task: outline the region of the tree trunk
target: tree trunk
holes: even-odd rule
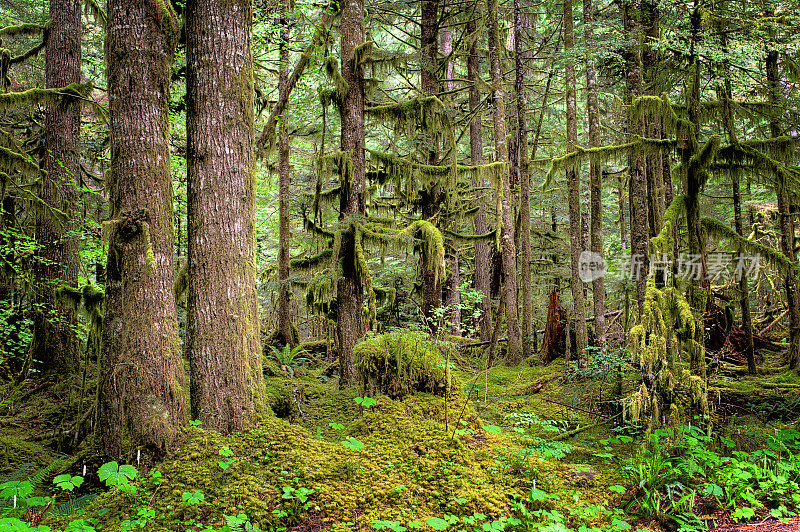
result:
[[[159,458],[174,444],[181,424],[186,420],[186,386],[176,319],[174,291],[173,229],[168,120],[170,68],[178,31],[177,19],[169,4],[152,0],[109,0],[107,31],[108,90],[111,115],[110,221],[104,224],[109,241],[101,355],[101,375],[99,395],[99,420],[103,453],[117,459],[133,460],[139,450],[145,462]]]
[[[420,35],[421,47],[421,58],[420,81],[423,95],[428,96],[438,95],[439,89],[439,83],[437,73],[438,35],[438,20],[439,4],[438,0],[422,0],[421,9],[421,31]],[[427,254],[422,254],[421,265],[424,315],[433,330],[436,326],[436,320],[433,313],[434,309],[442,306],[442,280],[435,270],[436,266],[429,263]],[[440,212],[444,197],[441,186],[435,180],[428,187],[422,189],[420,195],[421,210],[422,218],[436,224],[435,218]],[[438,147],[440,135],[433,134],[431,138],[425,139],[422,144],[427,147],[427,164],[436,165],[438,161]]]
[[[36,311],[34,315],[34,333],[32,356],[40,370],[50,374],[66,377],[79,369],[79,345],[75,333],[76,319],[73,305],[63,298],[58,298],[56,293],[62,286],[77,290],[79,259],[76,240],[70,234],[76,228],[73,219],[77,206],[80,164],[80,101],[64,97],[60,102],[50,103],[45,110],[43,169],[48,173],[42,180],[41,198],[49,206],[67,213],[68,220],[62,222],[54,220],[51,214],[40,208],[36,223],[36,238],[39,248],[34,270],[37,281]],[[50,5],[50,30],[46,35],[46,58],[45,75],[47,88],[57,88],[81,81],[81,8],[79,0],[51,0]]]
[[[649,269],[649,258],[648,251],[649,237],[646,181],[644,160],[640,152],[633,150],[629,156],[629,200],[632,274],[636,285],[636,294],[638,315],[641,319],[646,295],[646,286]],[[630,11],[632,6],[626,2],[623,6],[623,22],[628,45],[624,55],[626,63],[626,84],[629,103],[642,94],[641,56],[638,46],[637,23]],[[644,136],[644,125],[642,117],[631,117],[628,124],[628,131],[630,135]]]
[[[800,366],[800,294],[797,289],[796,280],[797,276],[793,268],[789,268],[786,273],[784,284],[789,312],[789,340],[788,363],[791,370]],[[795,252],[795,228],[790,206],[789,184],[785,173],[779,173],[776,191],[781,233],[781,251],[795,267],[798,263],[797,256]],[[780,103],[780,87],[778,65],[778,50],[769,50],[766,60],[766,71],[770,102],[772,109],[770,116],[770,133],[773,138],[781,136],[781,129],[776,110]]]
[[[341,181],[340,206],[340,225],[344,227],[340,252],[343,274],[337,285],[337,333],[339,345],[340,384],[354,383],[356,375],[352,359],[352,349],[364,333],[363,316],[363,295],[362,284],[356,262],[356,231],[352,223],[363,217],[365,210],[365,147],[363,66],[355,64],[354,55],[356,48],[364,42],[364,0],[349,0],[342,5],[341,16],[341,73],[349,88],[343,99],[341,113],[341,148],[352,163],[351,171],[340,176]]]
[[[481,103],[480,91],[475,81],[479,75],[479,60],[477,39],[473,39],[469,52],[467,66],[468,80],[472,82],[469,92],[469,112],[475,114],[470,125],[470,148],[471,164],[476,166],[484,164],[481,113],[474,113]],[[475,245],[475,271],[474,278],[475,288],[484,295],[479,304],[480,314],[478,318],[478,327],[481,340],[488,341],[491,336],[491,305],[490,268],[490,255],[489,244],[479,240]],[[476,234],[486,234],[488,230],[486,218],[486,207],[485,194],[481,189],[485,185],[476,171],[473,185],[479,195],[477,202],[478,210],[474,217],[474,229]],[[471,35],[477,31],[476,19],[477,13],[472,12],[466,31]]]
[[[512,198],[509,171],[504,171],[501,177],[501,193],[498,198],[498,207],[500,230],[503,288],[506,299],[505,311],[508,341],[506,359],[511,364],[518,364],[522,359],[522,350],[518,318],[516,266],[516,253],[514,237],[514,214],[512,208]],[[506,136],[506,125],[500,43],[498,23],[498,7],[497,0],[488,0],[488,33],[492,90],[494,134],[494,142],[497,162],[509,162]]]
[[[252,426],[265,409],[265,402],[259,320],[259,307],[255,273],[255,230],[254,203],[255,187],[253,149],[254,126],[253,77],[250,49],[251,0],[190,0],[187,5],[187,130],[189,291],[188,299],[187,354],[190,361],[192,416],[203,421],[204,426],[226,434]]]
[[[579,276],[579,257],[582,251],[580,185],[579,175],[574,167],[566,170],[570,231],[571,255],[571,287],[573,298],[575,325],[575,342],[574,349],[577,355],[579,367],[585,367],[587,363],[586,355],[587,339],[585,316],[584,286]],[[566,121],[567,151],[571,152],[576,149],[577,141],[577,112],[575,67],[573,61],[567,61],[565,70],[566,112]],[[574,47],[573,6],[572,0],[563,0],[563,27],[564,50],[567,55],[571,54]]]
[[[287,121],[289,115],[286,111],[288,107],[288,87],[289,35],[289,0],[281,0],[281,31],[279,49],[280,61],[278,87],[279,99],[287,102],[284,106],[284,110],[279,119],[278,142],[279,206],[279,243],[278,266],[278,304],[277,315],[278,319],[277,332],[281,342],[294,346],[298,340],[293,333],[291,317],[289,286],[289,273],[290,259],[289,248],[290,242],[289,209],[290,187],[291,183],[289,161],[289,139]]]
[[[514,38],[515,60],[515,85],[517,126],[516,130],[517,158],[516,164],[520,186],[519,208],[520,228],[519,240],[521,244],[520,261],[520,276],[522,287],[523,310],[521,334],[523,338],[522,345],[522,357],[527,360],[531,355],[530,338],[532,334],[532,303],[531,258],[530,179],[528,169],[528,138],[526,124],[526,99],[524,87],[525,68],[522,60],[527,57],[523,47],[523,41],[529,33],[523,29],[529,27],[527,20],[523,20],[520,0],[514,0]]]
[[[589,147],[597,147],[601,145],[596,75],[594,57],[594,41],[593,36],[594,8],[591,0],[583,0],[583,17],[585,45],[587,49],[586,63],[587,108],[589,143]],[[590,249],[594,253],[603,257],[602,206],[602,168],[599,161],[592,159],[590,163]],[[599,345],[604,346],[606,342],[605,329],[605,291],[603,278],[599,277],[592,282],[592,295],[595,320],[595,335]]]

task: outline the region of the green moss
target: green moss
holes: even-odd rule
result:
[[[427,392],[441,395],[453,393],[451,366],[447,361],[440,348],[453,349],[451,345],[440,343],[438,347],[421,333],[403,332],[395,332],[382,335],[364,341],[354,346],[353,359],[363,389],[372,395],[382,393],[394,397],[403,397],[415,391]]]

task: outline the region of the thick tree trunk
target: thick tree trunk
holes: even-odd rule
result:
[[[118,459],[133,460],[139,450],[145,462],[158,458],[174,444],[180,426],[186,419],[186,385],[175,312],[172,202],[168,134],[168,113],[170,70],[178,29],[176,17],[169,5],[153,0],[109,0],[107,32],[108,89],[111,117],[110,221],[105,223],[109,244],[101,354],[101,375],[99,395],[101,444],[104,453]]]
[[[786,273],[784,285],[789,313],[789,341],[788,362],[791,369],[797,368],[800,364],[800,294],[797,289],[797,275],[791,267]],[[799,263],[795,251],[795,233],[794,220],[790,207],[789,184],[785,174],[780,173],[776,186],[776,191],[781,233],[781,250],[794,266]],[[780,104],[780,87],[778,65],[778,50],[769,50],[766,60],[766,70],[770,101],[773,109],[770,119],[770,133],[773,138],[781,136],[781,129],[776,110]]]
[[[70,218],[63,222],[55,221],[52,214],[40,210],[36,224],[36,240],[40,247],[34,269],[37,282],[37,307],[34,317],[33,359],[41,371],[65,377],[77,371],[79,364],[79,345],[75,333],[76,319],[73,307],[67,300],[57,298],[56,292],[61,286],[77,289],[79,262],[76,240],[70,235],[75,226],[72,217],[77,206],[80,164],[80,101],[64,97],[60,102],[47,105],[45,116],[43,168],[48,174],[42,181],[41,198],[50,207],[65,212]],[[50,5],[50,29],[47,34],[45,75],[47,88],[57,88],[81,81],[81,8],[79,0],[51,0]]]
[[[596,75],[593,49],[594,45],[593,33],[594,15],[594,7],[591,0],[583,0],[583,17],[585,45],[587,49],[586,64],[586,74],[588,129],[590,147],[597,147],[601,145]],[[603,257],[602,204],[602,168],[600,162],[596,160],[590,160],[590,249],[594,253]],[[592,282],[592,295],[595,320],[595,334],[598,343],[602,346],[606,344],[605,328],[605,291],[603,278],[599,277]]]
[[[433,96],[439,93],[439,83],[437,74],[438,36],[438,22],[439,4],[438,0],[422,0],[420,25],[421,60],[420,81],[423,96]],[[423,299],[423,312],[431,328],[435,329],[436,323],[433,312],[437,308],[442,306],[442,278],[436,273],[434,264],[429,264],[427,255],[423,254],[421,258],[421,268]],[[443,188],[437,183],[433,181],[428,188],[423,188],[420,193],[420,201],[422,218],[436,224],[435,218],[439,215],[444,198]],[[427,146],[427,164],[438,164],[438,146],[441,136],[435,134],[423,141],[423,146]]]
[[[364,42],[364,0],[348,0],[342,4],[341,17],[341,73],[349,88],[343,99],[341,113],[341,149],[349,157],[352,164],[351,173],[341,176],[340,211],[340,225],[347,228],[342,235],[341,251],[343,276],[337,283],[337,333],[339,345],[340,384],[353,383],[356,377],[352,359],[352,349],[364,333],[363,316],[363,289],[356,262],[356,232],[352,223],[363,216],[365,211],[365,148],[363,67],[355,64],[354,55],[355,49]]]
[[[190,361],[192,416],[221,433],[239,431],[254,424],[265,409],[258,298],[255,273],[255,229],[254,206],[255,185],[253,147],[254,127],[253,76],[250,50],[251,0],[190,0],[187,5],[187,130],[189,291],[188,296],[187,354]]]
[[[505,312],[508,341],[506,359],[511,364],[518,364],[522,359],[522,349],[518,318],[516,266],[516,250],[514,236],[514,217],[509,172],[505,171],[501,178],[501,193],[498,198],[498,210],[500,214],[501,232],[500,236],[501,248],[503,288],[506,299]],[[490,61],[492,92],[492,99],[494,106],[493,120],[494,128],[495,160],[499,162],[508,162],[508,151],[506,137],[507,132],[503,88],[503,78],[498,21],[498,7],[497,0],[488,0],[488,38]]]
[[[636,295],[638,314],[640,318],[643,311],[646,294],[646,286],[649,269],[649,256],[648,252],[649,234],[645,164],[642,154],[634,150],[629,156],[629,200],[632,274],[636,285]],[[638,47],[637,24],[631,12],[631,5],[626,2],[623,6],[623,21],[628,47],[624,54],[626,62],[626,84],[629,103],[642,94],[641,54]],[[630,135],[644,136],[644,125],[642,117],[630,117],[628,131]]]
[[[289,247],[290,243],[289,210],[290,189],[289,142],[287,119],[289,115],[285,110],[289,108],[287,102],[279,119],[278,140],[279,207],[279,243],[278,266],[278,303],[277,314],[278,320],[277,331],[279,339],[285,344],[295,345],[297,341],[292,329],[289,290],[289,272],[290,260]],[[288,102],[288,87],[289,34],[289,0],[281,0],[281,31],[279,49],[280,61],[278,87],[279,101],[284,100]]]
[[[579,257],[582,251],[581,238],[581,219],[580,180],[576,169],[571,168],[566,171],[570,232],[571,254],[571,287],[573,298],[575,326],[575,349],[580,367],[585,367],[587,363],[586,355],[587,337],[585,318],[585,309],[584,288],[579,276]],[[577,112],[575,67],[573,61],[567,61],[565,71],[567,152],[573,152],[577,144]],[[572,0],[563,0],[563,31],[564,49],[566,54],[571,54],[574,47],[573,6]]]
[[[520,0],[514,0],[514,38],[515,60],[515,85],[517,126],[516,131],[518,181],[520,185],[519,208],[519,215],[520,221],[518,238],[521,245],[520,258],[520,278],[522,286],[522,326],[521,333],[523,338],[522,345],[522,357],[527,360],[531,355],[531,349],[530,338],[532,334],[532,285],[530,265],[531,261],[530,183],[530,177],[528,171],[528,139],[526,123],[526,99],[524,87],[525,67],[522,60],[527,57],[523,47],[528,33],[525,29],[530,26],[522,16]]]
[[[482,341],[488,341],[491,336],[491,314],[490,255],[489,244],[481,241],[475,243],[474,259],[475,263],[474,281],[476,289],[484,295],[479,305],[480,313],[478,319],[478,329]],[[474,39],[470,47],[467,65],[468,78],[472,83],[469,93],[469,107],[470,113],[474,113],[481,103],[480,91],[475,81],[479,75],[479,60],[477,39]],[[484,164],[481,113],[477,112],[474,116],[470,126],[470,148],[471,164],[475,166]],[[477,203],[478,210],[474,217],[474,229],[476,234],[486,234],[488,230],[486,218],[486,208],[485,193],[481,188],[485,186],[477,172],[473,184],[479,195]],[[471,35],[477,31],[476,13],[472,13],[466,31]]]

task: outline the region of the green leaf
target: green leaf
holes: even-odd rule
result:
[[[631,526],[628,522],[621,520],[617,518],[613,518],[611,525],[613,530],[617,530],[621,531],[626,530],[630,530]]]
[[[33,492],[33,487],[31,482],[27,481],[7,481],[0,485],[0,498],[12,499],[15,495],[18,499],[25,498]]]
[[[197,504],[203,502],[205,498],[204,494],[202,490],[197,490],[193,493],[189,492],[183,492],[182,496],[182,500],[188,504],[192,505]]]
[[[101,481],[104,481],[108,487],[125,485],[135,478],[138,473],[135,467],[128,465],[123,465],[121,466],[115,461],[103,464],[98,470],[98,475]]]
[[[347,448],[355,451],[359,451],[365,448],[365,446],[362,442],[351,436],[348,436],[345,441],[340,442]]]
[[[496,425],[495,425],[487,424],[489,425],[484,425],[482,426],[483,430],[487,432],[488,433],[497,434],[501,434],[502,432],[502,428]]]
[[[707,496],[721,497],[725,494],[723,488],[718,485],[714,483],[706,484],[704,492]]]
[[[234,455],[233,451],[227,446],[223,446],[219,451],[219,455],[225,457],[229,457]]]
[[[68,474],[64,474],[54,477],[53,483],[58,487],[64,490],[72,491],[83,483],[83,477],[79,476],[72,476]]]
[[[444,530],[450,525],[447,521],[441,518],[437,517],[433,517],[426,520],[426,523],[430,526],[435,530]]]
[[[330,425],[328,426],[335,430],[342,430],[345,428],[343,424],[332,422],[328,424]]]
[[[613,492],[615,493],[622,494],[626,492],[626,488],[620,485],[613,485],[608,488],[608,490]]]

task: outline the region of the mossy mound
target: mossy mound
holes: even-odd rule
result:
[[[363,389],[370,394],[382,393],[394,398],[401,398],[413,392],[424,392],[443,396],[452,393],[454,388],[459,389],[453,382],[451,357],[446,350],[454,350],[453,345],[442,341],[435,344],[426,338],[424,334],[415,332],[394,332],[367,339],[354,347],[353,358]]]

